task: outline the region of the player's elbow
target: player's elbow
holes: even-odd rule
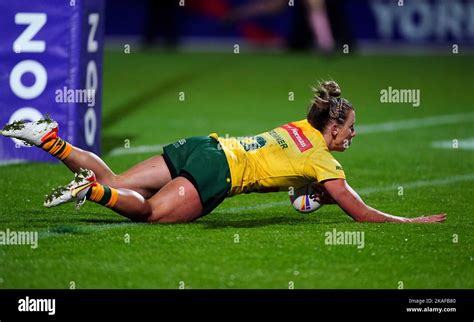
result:
[[[367,218],[369,217],[368,214],[352,214],[351,216],[355,222],[363,223],[364,222],[368,222],[371,221]]]
[[[350,211],[352,210],[343,209],[347,215],[348,215],[356,222],[367,222],[368,220],[368,214],[362,211],[354,210]]]
[[[370,213],[371,211],[369,207],[364,203],[360,200],[352,198],[350,199],[352,200],[346,200],[346,202],[343,202],[338,205],[343,209],[345,213],[349,215],[354,221],[359,222],[368,222],[370,217]]]

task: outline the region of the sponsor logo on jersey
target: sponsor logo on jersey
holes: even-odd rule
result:
[[[304,134],[301,128],[297,127],[294,124],[290,123],[282,126],[281,127],[286,130],[301,152],[304,152],[312,148],[313,146],[309,140]]]
[[[270,136],[275,139],[281,148],[281,149],[285,149],[289,147],[288,146],[286,142],[275,130],[272,130],[268,132]]]
[[[256,137],[246,138],[242,140],[238,142],[240,142],[246,152],[253,151],[261,148],[265,146],[266,144],[266,139],[261,136],[254,136]]]

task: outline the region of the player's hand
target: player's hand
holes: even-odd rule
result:
[[[313,184],[313,188],[315,192],[314,195],[314,200],[322,204],[335,204],[336,202],[326,190],[322,184],[316,182],[316,183]]]
[[[438,215],[425,216],[413,218],[407,218],[410,220],[407,222],[412,223],[429,223],[442,222],[446,220],[447,218],[447,214],[436,214]]]

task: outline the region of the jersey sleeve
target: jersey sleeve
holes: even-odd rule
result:
[[[308,163],[305,168],[308,176],[315,179],[319,182],[331,179],[346,179],[344,171],[340,163],[327,151],[323,150],[318,150],[320,151],[315,152],[308,161]]]

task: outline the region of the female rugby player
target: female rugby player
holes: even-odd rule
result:
[[[356,135],[354,107],[346,99],[340,98],[340,88],[335,81],[321,83],[314,91],[314,97],[306,119],[289,123],[251,138],[242,139],[218,137],[215,133],[205,136],[187,138],[164,147],[163,154],[141,162],[122,174],[117,175],[96,155],[73,146],[58,136],[58,123],[48,118],[33,122],[16,121],[5,126],[1,133],[5,136],[16,138],[37,146],[59,159],[76,174],[74,180],[67,185],[54,189],[44,202],[44,206],[51,207],[75,200],[78,207],[86,200],[101,204],[134,221],[146,222],[175,223],[190,222],[211,212],[227,197],[243,193],[281,191],[300,187],[313,182],[323,184],[316,197],[324,203],[336,203],[357,222],[431,223],[445,221],[446,214],[409,218],[390,215],[366,205],[346,181],[343,169],[330,152],[346,150]]]

